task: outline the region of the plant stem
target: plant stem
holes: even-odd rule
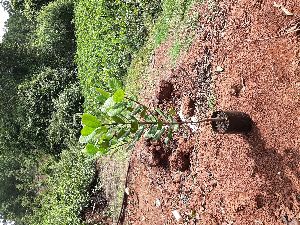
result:
[[[150,113],[152,117],[156,120],[156,117],[155,116],[149,108],[143,104],[131,98],[127,97],[124,98],[130,101],[134,102],[139,105],[143,107]]]
[[[208,118],[198,121],[192,121],[176,122],[163,122],[163,125],[174,125],[191,124],[197,124],[205,122],[215,121],[216,122],[221,122],[225,120],[221,118]],[[124,125],[128,125],[132,124],[129,122],[125,122],[127,123],[117,123],[101,124],[104,126],[113,126],[121,124]],[[138,124],[143,125],[153,125],[158,123],[156,122],[148,122],[138,121]]]

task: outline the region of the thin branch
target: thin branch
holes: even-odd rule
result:
[[[156,121],[156,117],[149,108],[150,107],[148,107],[145,105],[131,98],[127,97],[124,98],[130,101],[132,101],[139,105],[144,107],[151,115]]]
[[[218,118],[209,118],[198,121],[193,121],[175,122],[162,122],[164,126],[165,125],[174,125],[191,124],[198,124],[200,123],[213,121],[217,122],[221,122],[225,120],[226,119]],[[133,123],[129,123],[130,122],[126,123],[115,123],[101,124],[104,126],[114,126],[122,124],[123,125],[130,125]],[[158,123],[156,122],[150,122],[138,121],[138,124],[141,125],[153,125]]]

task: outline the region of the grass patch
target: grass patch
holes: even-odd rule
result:
[[[155,49],[169,38],[172,39],[172,46],[169,53],[174,66],[180,54],[186,51],[194,39],[195,34],[195,30],[200,15],[196,11],[189,16],[190,9],[196,4],[202,3],[204,0],[164,0],[162,3],[162,11],[151,31],[148,40],[135,56],[128,71],[128,75],[126,81],[126,87],[128,92],[138,95],[142,85],[141,79],[147,79],[148,68]]]
[[[182,45],[181,41],[177,39],[176,39],[172,46],[170,50],[171,57],[174,62],[177,58],[178,58],[181,51]]]

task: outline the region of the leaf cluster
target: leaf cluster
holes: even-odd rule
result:
[[[112,150],[116,150],[123,145],[131,146],[143,136],[147,139],[159,140],[163,137],[166,144],[171,140],[173,133],[177,131],[179,125],[173,118],[175,112],[172,110],[167,114],[166,114],[158,108],[153,110],[139,102],[133,97],[127,96],[122,88],[121,82],[113,78],[109,80],[109,90],[105,90],[100,88],[96,89],[98,93],[97,100],[100,112],[96,116],[86,113],[82,115],[82,122],[83,126],[81,133],[80,142],[87,145],[83,151],[89,154],[97,154],[95,153],[106,154]]]

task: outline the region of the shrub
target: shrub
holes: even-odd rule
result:
[[[72,0],[59,0],[50,3],[42,8],[38,15],[37,19],[36,38],[34,44],[40,52],[40,56],[43,61],[45,61],[46,65],[50,65],[56,67],[60,65],[66,66],[67,65],[73,66],[73,59],[75,51],[75,39],[73,19],[73,12],[74,6]]]
[[[25,141],[32,148],[47,151],[45,152],[59,153],[61,150],[61,145],[64,140],[56,140],[53,144],[48,136],[48,132],[51,121],[62,126],[67,125],[56,121],[54,118],[58,116],[54,114],[64,114],[64,120],[70,121],[73,117],[73,115],[68,115],[61,111],[65,110],[68,112],[76,111],[76,109],[66,108],[67,106],[80,108],[78,106],[82,100],[78,93],[73,96],[65,94],[67,93],[62,94],[68,86],[76,82],[76,73],[73,71],[69,71],[65,69],[54,70],[47,68],[44,71],[33,77],[33,79],[19,85],[18,96],[18,114],[19,130],[19,138]],[[70,104],[65,106],[59,107],[59,97],[62,93],[61,98],[69,96],[71,97],[77,97],[77,99],[70,99]],[[50,131],[57,126],[53,125]],[[68,128],[62,128],[67,130]]]
[[[60,155],[60,160],[56,162],[53,162],[50,168],[51,172],[43,181],[43,187],[37,197],[36,197],[32,214],[27,216],[24,220],[29,225],[54,225],[52,224],[69,225],[82,224],[82,223],[79,217],[81,210],[84,207],[88,200],[88,192],[87,190],[94,174],[94,158],[88,158],[81,153],[75,145],[69,148],[71,149],[64,150]]]
[[[81,126],[80,122],[80,118],[77,114],[83,111],[82,105],[83,103],[83,96],[82,98],[79,82],[75,82],[67,86],[60,94],[58,98],[53,100],[54,105],[54,109],[48,130],[48,135],[51,143],[55,144],[59,144],[63,142],[65,147],[70,141],[75,140],[79,137],[79,129]]]

